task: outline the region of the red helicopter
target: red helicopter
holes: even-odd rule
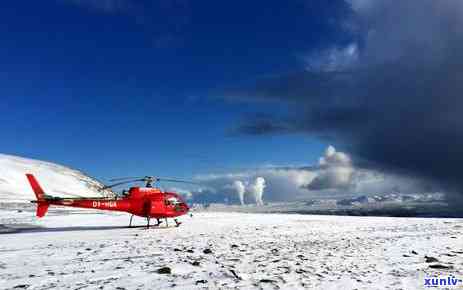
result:
[[[156,227],[162,223],[161,219],[165,219],[166,225],[168,227],[167,218],[173,218],[177,227],[181,224],[175,217],[187,214],[189,210],[188,206],[181,196],[176,193],[170,192],[163,192],[159,188],[153,187],[153,183],[160,181],[188,183],[196,184],[192,182],[174,179],[160,178],[152,176],[119,178],[110,181],[120,181],[120,182],[101,188],[108,189],[119,185],[136,182],[145,182],[145,187],[131,187],[128,191],[124,190],[122,196],[114,198],[103,198],[99,197],[95,198],[82,197],[76,198],[66,198],[50,196],[45,193],[36,179],[33,174],[25,174],[37,198],[33,203],[37,203],[37,209],[36,216],[40,218],[46,214],[50,205],[55,205],[84,208],[127,212],[131,214],[129,226],[132,227],[132,220],[134,215],[147,218],[147,228],[150,228],[150,219],[153,218],[157,219]]]

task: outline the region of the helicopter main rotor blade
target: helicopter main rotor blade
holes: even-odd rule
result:
[[[178,179],[166,178],[157,178],[157,181],[169,182],[180,183],[194,184],[199,185],[199,183],[191,181]]]
[[[111,179],[110,181],[121,181],[107,186],[105,186],[100,190],[110,189],[117,186],[129,183],[136,182],[140,182],[142,181],[147,183],[147,187],[150,183],[162,181],[163,182],[183,183],[190,184],[194,184],[198,185],[200,184],[192,181],[191,181],[172,178],[162,178],[154,176],[146,176],[142,177],[128,177]]]
[[[145,177],[141,176],[138,176],[136,177],[123,177],[119,178],[109,179],[109,181],[113,182],[126,180],[135,179],[140,179]]]

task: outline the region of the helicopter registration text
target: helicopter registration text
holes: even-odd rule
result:
[[[113,208],[117,207],[117,202],[115,201],[93,201],[92,207],[93,206],[95,208],[105,207],[106,208]]]

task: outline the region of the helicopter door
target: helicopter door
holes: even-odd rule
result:
[[[150,205],[150,215],[153,216],[159,216],[164,214],[165,212],[165,206],[162,200],[158,199],[154,199],[149,201]]]

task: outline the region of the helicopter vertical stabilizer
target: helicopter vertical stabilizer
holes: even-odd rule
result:
[[[26,176],[36,196],[37,200],[37,208],[36,215],[37,217],[41,217],[45,216],[47,212],[49,207],[49,203],[46,200],[46,196],[43,190],[38,182],[32,174],[26,174]]]

